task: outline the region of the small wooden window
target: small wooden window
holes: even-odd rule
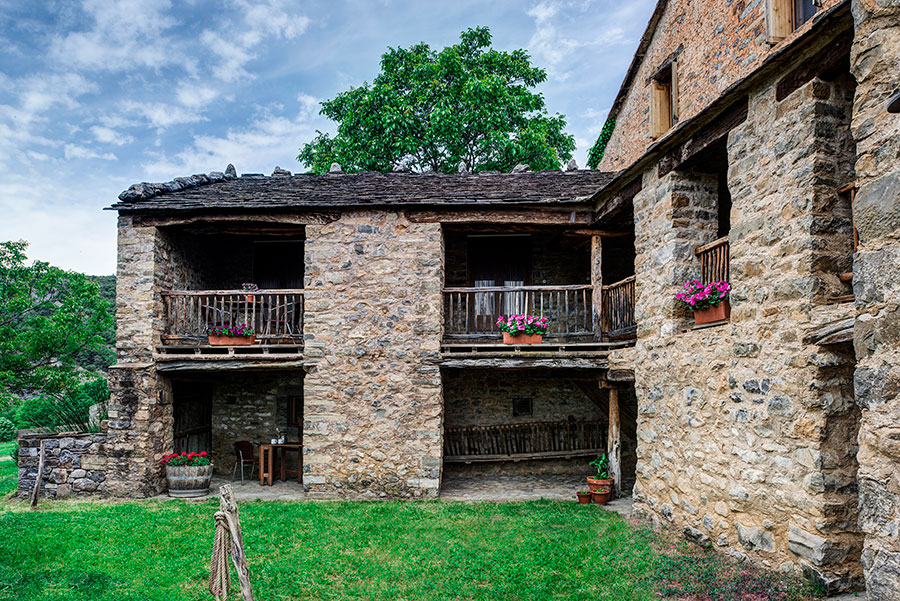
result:
[[[650,137],[655,138],[660,137],[672,127],[677,119],[677,100],[678,96],[676,62],[672,61],[655,76],[651,82],[650,115]]]
[[[288,426],[302,427],[303,423],[303,396],[289,396]]]
[[[513,417],[528,416],[533,416],[533,402],[531,398],[514,398],[512,402],[512,413]]]
[[[767,35],[769,43],[776,43],[782,40],[814,16],[821,6],[821,0],[767,0]]]

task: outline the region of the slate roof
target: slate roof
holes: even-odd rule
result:
[[[409,206],[526,205],[530,206],[587,205],[587,199],[613,178],[614,174],[592,170],[548,171],[513,173],[447,174],[413,173],[305,174],[291,175],[279,169],[271,176],[248,174],[237,177],[231,166],[226,173],[216,172],[181,178],[162,184],[136,184],[118,196],[120,201],[107,208],[124,212],[139,211],[192,211],[214,209],[277,209],[379,206],[390,205]]]

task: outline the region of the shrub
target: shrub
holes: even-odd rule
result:
[[[16,438],[17,429],[13,423],[8,419],[4,417],[0,417],[0,442],[6,442]]]

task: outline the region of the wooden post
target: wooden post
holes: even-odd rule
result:
[[[618,397],[618,390],[615,388],[608,388],[609,399],[608,444],[609,473],[610,477],[614,478],[615,496],[618,497],[621,491],[621,453],[620,430],[620,415]]]
[[[598,235],[591,236],[591,274],[592,296],[592,318],[594,339],[598,341],[602,340],[602,313],[603,309],[602,286],[602,237]]]
[[[33,509],[37,507],[40,488],[42,481],[45,458],[45,445],[43,439],[40,444],[39,459],[37,475],[31,499],[30,506]]]
[[[243,601],[253,601],[251,586],[249,578],[249,573],[243,548],[242,533],[239,518],[238,510],[231,485],[224,485],[220,490],[221,494],[220,501],[220,511],[225,514],[230,534],[231,551],[232,561],[237,572]]]

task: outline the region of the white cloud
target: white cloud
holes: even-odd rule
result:
[[[127,113],[134,113],[144,118],[148,124],[160,130],[174,125],[204,121],[209,119],[195,111],[169,104],[158,102],[142,102],[127,100],[121,104],[122,110]]]
[[[90,128],[96,141],[106,144],[113,144],[117,146],[121,146],[132,142],[134,139],[131,135],[125,134],[111,128],[100,126],[94,126]]]
[[[176,92],[176,97],[179,103],[190,108],[200,108],[209,104],[219,96],[219,92],[215,89],[196,82],[181,82]]]
[[[118,160],[118,157],[112,153],[99,153],[91,149],[73,144],[66,144],[64,148],[64,155],[67,160],[76,159],[89,159]]]
[[[50,57],[61,64],[99,71],[122,71],[141,67],[155,69],[167,64],[188,63],[177,41],[164,35],[165,31],[177,23],[173,18],[166,14],[171,6],[170,0],[83,0],[82,8],[94,22],[92,28],[86,31],[77,31],[51,38]]]

